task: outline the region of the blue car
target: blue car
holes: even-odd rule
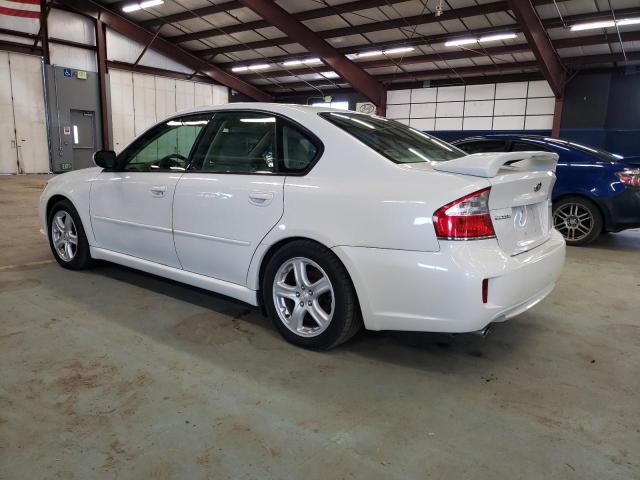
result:
[[[640,227],[640,162],[637,158],[628,160],[619,155],[613,154],[596,148],[569,141],[533,135],[487,135],[467,138],[451,142],[459,148],[468,153],[522,151],[550,151],[558,154],[557,179],[553,192],[553,217],[555,228],[563,234],[568,245],[585,245],[593,241],[603,232],[616,232],[626,229]]]

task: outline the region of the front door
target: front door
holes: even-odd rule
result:
[[[118,158],[118,171],[103,171],[92,185],[90,199],[91,223],[98,247],[181,269],[173,242],[172,226],[173,221],[172,206],[175,188],[187,165],[191,150],[200,132],[209,122],[211,114],[199,114],[176,118],[160,123],[135,140]]]

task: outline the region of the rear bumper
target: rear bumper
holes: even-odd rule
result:
[[[634,188],[626,188],[624,191],[617,195],[605,197],[599,197],[596,199],[602,209],[605,213],[605,230],[615,232],[631,228],[636,228],[640,227],[640,189]]]
[[[564,264],[565,244],[561,235],[554,230],[548,241],[532,250],[512,257],[505,254],[494,239],[465,242],[443,241],[439,252],[419,252],[351,247],[339,247],[333,248],[349,271],[357,291],[366,328],[372,330],[400,330],[460,333],[481,330],[490,323],[508,319],[529,309],[551,292]],[[482,281],[489,278],[488,299],[486,304],[482,302]]]

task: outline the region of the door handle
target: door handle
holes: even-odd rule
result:
[[[265,206],[270,204],[274,197],[274,192],[264,192],[254,191],[249,194],[249,202],[255,205],[260,206]]]
[[[160,197],[162,197],[166,191],[166,186],[151,186],[150,190],[153,196]]]

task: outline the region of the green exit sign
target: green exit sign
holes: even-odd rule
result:
[[[87,78],[87,73],[86,71],[78,70],[77,69],[76,74],[77,78],[80,79],[86,80]]]
[[[70,163],[62,163],[60,166],[61,170],[65,171],[66,170],[71,170],[72,168],[72,164]]]

